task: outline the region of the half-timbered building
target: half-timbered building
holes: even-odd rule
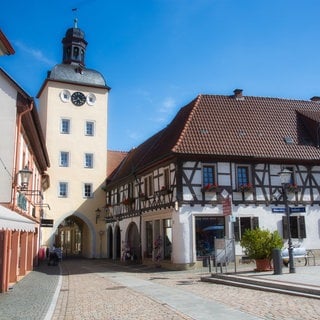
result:
[[[288,236],[285,215],[284,193],[278,173],[285,168],[292,171],[291,182],[287,189],[288,203],[291,210],[290,225],[293,242],[316,251],[320,249],[320,130],[320,98],[314,97],[310,101],[246,96],[237,88],[232,95],[200,95],[179,111],[169,125],[129,152],[119,165],[108,177],[106,187],[107,256],[116,259],[141,259],[145,262],[154,261],[176,268],[193,266],[205,256],[214,254],[214,238],[235,238],[237,256],[243,254],[239,241],[244,230],[258,226],[271,230],[278,230],[285,242]]]

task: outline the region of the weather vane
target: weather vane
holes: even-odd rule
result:
[[[78,28],[77,23],[78,25],[78,20],[76,17],[74,20],[74,28]],[[79,9],[76,8],[72,8],[72,12],[75,12]]]

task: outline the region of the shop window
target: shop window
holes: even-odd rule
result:
[[[295,238],[299,239],[306,238],[305,216],[290,216],[290,226],[291,238]],[[288,230],[287,217],[283,215],[282,219],[283,233],[283,237],[284,239],[288,239]]]
[[[164,235],[163,237],[164,241],[163,246],[164,244],[164,256],[163,254],[164,259],[170,260],[171,259],[172,247],[172,219],[164,219],[163,222],[163,231]]]
[[[247,229],[255,229],[259,227],[259,221],[258,217],[237,217],[235,222],[234,223],[234,233],[235,241],[240,241],[242,237],[242,236]]]
[[[195,217],[196,239],[196,253],[198,259],[205,256],[214,256],[214,238],[221,239],[225,237],[225,217]]]

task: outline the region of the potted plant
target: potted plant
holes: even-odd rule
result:
[[[241,246],[243,247],[248,258],[256,260],[256,271],[263,271],[272,270],[271,263],[272,254],[272,250],[276,248],[281,249],[283,245],[283,241],[280,235],[277,230],[273,232],[263,229],[258,228],[254,229],[247,229],[244,233],[240,242]]]

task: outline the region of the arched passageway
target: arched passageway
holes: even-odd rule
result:
[[[61,248],[62,253],[64,258],[69,257],[91,257],[92,253],[90,232],[88,227],[84,221],[80,218],[74,215],[72,215],[63,220],[58,227],[54,237],[53,243],[57,248]]]
[[[117,259],[117,260],[121,258],[121,233],[119,225],[118,224],[115,228],[115,259]]]
[[[134,222],[133,222],[129,224],[127,232],[127,245],[128,245],[130,249],[130,253],[133,258],[133,260],[141,260],[141,252],[140,237],[137,226]]]
[[[107,257],[109,258],[113,258],[113,231],[111,226],[109,226],[107,232]]]

